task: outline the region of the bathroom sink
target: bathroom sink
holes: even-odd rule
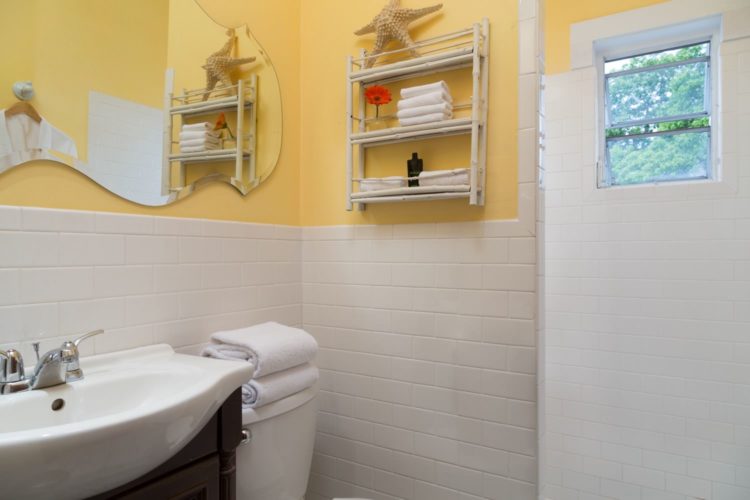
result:
[[[14,499],[39,498],[78,499],[104,492],[138,478],[171,458],[199,432],[230,394],[251,376],[251,365],[178,354],[169,345],[158,345],[80,359],[85,379],[45,389],[0,396],[0,496],[11,491]]]

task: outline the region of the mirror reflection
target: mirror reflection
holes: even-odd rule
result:
[[[204,10],[196,0],[110,0],[104,5],[100,0],[27,0],[21,3],[0,1],[0,19],[23,19],[23,23],[5,22],[0,30],[0,43],[17,49],[2,59],[0,77],[0,172],[36,160],[52,160],[71,166],[119,196],[144,205],[163,205],[185,197],[207,182],[226,182],[245,195],[270,175],[277,161],[281,145],[281,100],[278,80],[270,59],[241,19],[234,25],[221,25],[212,20],[229,18],[221,9],[236,12],[235,0],[212,4]]]

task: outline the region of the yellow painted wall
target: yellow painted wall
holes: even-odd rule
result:
[[[383,7],[385,0],[302,0],[302,122],[301,183],[302,189],[301,224],[306,225],[397,223],[515,218],[517,210],[517,80],[518,67],[517,0],[444,0],[441,12],[415,22],[412,35],[415,40],[462,29],[487,16],[491,25],[490,96],[486,206],[470,207],[465,199],[440,202],[405,203],[368,206],[365,212],[345,212],[345,163],[346,141],[345,83],[346,55],[357,55],[360,48],[371,48],[374,36],[356,37],[352,32],[367,24]],[[425,156],[425,169],[468,167],[468,137],[451,138],[375,148],[368,159],[367,176],[406,175],[406,161],[413,150]],[[430,1],[403,0],[404,7],[430,6]],[[468,87],[455,84],[451,87],[454,94],[469,97]],[[470,83],[470,72],[466,72],[465,84]]]
[[[0,15],[0,46],[4,48],[0,72],[0,108],[16,102],[9,88],[14,80],[33,79],[38,97],[32,102],[50,122],[69,133],[84,152],[86,135],[85,116],[88,89],[96,89],[96,82],[105,81],[122,89],[114,95],[138,102],[161,107],[163,96],[163,76],[166,66],[167,8],[168,0],[130,0],[104,3],[99,0],[27,0],[23,2],[2,2],[9,15]],[[51,162],[39,161],[12,169],[0,175],[0,204],[88,210],[290,224],[299,222],[299,26],[300,0],[283,0],[272,2],[246,2],[239,0],[245,19],[237,20],[237,11],[226,1],[212,3],[211,8],[228,8],[215,15],[239,25],[247,23],[273,61],[280,80],[284,114],[282,154],[274,174],[248,197],[241,197],[231,186],[215,184],[204,187],[186,199],[168,207],[150,208],[138,205],[113,195],[71,168]],[[79,22],[84,19],[97,21],[100,36],[86,40],[64,28],[67,19]],[[153,66],[159,79],[158,83],[140,81],[141,73],[131,69],[130,63],[137,61]],[[61,65],[54,55],[77,49],[81,56],[76,64]],[[106,64],[91,62],[95,54],[117,54]],[[29,29],[19,19],[25,20],[42,19]],[[114,5],[127,6],[127,12],[115,10]],[[48,49],[49,42],[56,46],[55,50]],[[163,7],[154,11],[155,3]],[[17,52],[5,49],[15,47]]]
[[[0,174],[0,204],[107,211],[143,214],[306,225],[502,219],[516,217],[517,145],[517,6],[515,0],[445,0],[442,12],[417,23],[412,35],[417,39],[466,27],[486,16],[490,18],[492,32],[487,197],[486,207],[469,207],[464,200],[371,206],[364,212],[344,212],[345,124],[345,57],[371,45],[372,37],[356,37],[351,32],[365,24],[380,10],[386,0],[280,0],[272,2],[201,0],[219,23],[239,25],[245,22],[272,59],[280,81],[284,113],[282,151],[277,168],[266,182],[244,199],[227,185],[216,184],[203,187],[189,198],[167,207],[147,208],[116,197],[74,170],[51,162],[37,162]],[[33,103],[54,125],[75,118],[67,110],[81,102],[79,97],[71,98],[85,82],[115,78],[123,90],[123,97],[153,105],[161,105],[161,93],[150,95],[142,90],[151,86],[134,84],[135,72],[122,71],[115,58],[113,68],[90,64],[85,56],[75,68],[34,64],[29,59],[49,57],[39,42],[51,41],[64,50],[76,36],[58,29],[54,18],[73,14],[78,5],[101,24],[101,36],[90,43],[92,51],[107,53],[128,44],[130,56],[140,56],[163,69],[166,55],[149,49],[160,44],[167,31],[145,35],[163,21],[152,16],[149,20],[126,19],[110,8],[103,10],[100,0],[28,0],[12,3],[13,16],[0,16],[0,46],[29,49],[4,51],[0,74],[0,108],[15,102],[9,88],[14,80],[32,79],[39,94]],[[665,0],[546,0],[544,28],[548,74],[568,70],[570,24],[656,3]],[[466,138],[451,138],[435,144],[415,143],[375,151],[369,159],[370,175],[390,175],[403,172],[408,154],[415,149],[430,158],[426,168],[458,167]],[[67,130],[85,150],[86,135],[80,125]],[[36,24],[18,23],[17,19],[29,20],[41,11],[45,21]],[[154,0],[129,0],[129,5],[153,6]],[[426,5],[430,3],[404,0],[406,7]],[[458,85],[453,91],[459,94],[466,91]]]
[[[546,74],[552,74],[568,71],[570,67],[570,26],[575,23],[664,2],[668,0],[544,0],[544,23]]]

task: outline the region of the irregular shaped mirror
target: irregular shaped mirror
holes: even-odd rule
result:
[[[0,62],[0,93],[0,172],[39,159],[53,160],[75,168],[115,194],[142,205],[165,205],[188,195],[205,182],[228,182],[244,195],[268,177],[277,163],[281,147],[282,118],[280,88],[273,64],[242,18],[241,0],[217,2],[174,0],[110,0],[104,5],[98,0],[27,0],[23,2],[0,2],[0,44],[17,48]]]

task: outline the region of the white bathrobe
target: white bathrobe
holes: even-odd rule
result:
[[[4,171],[13,166],[32,160],[44,159],[61,161],[55,156],[51,155],[49,151],[56,151],[77,159],[77,151],[74,141],[64,133],[53,126],[43,118],[39,124],[24,114],[15,115],[6,119],[4,110],[0,110],[0,172]]]

